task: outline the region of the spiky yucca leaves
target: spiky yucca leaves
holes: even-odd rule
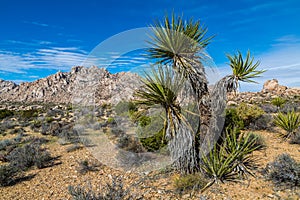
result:
[[[193,20],[184,21],[182,17],[177,17],[173,14],[170,19],[167,15],[162,22],[156,22],[152,28],[153,34],[149,42],[151,48],[148,49],[149,57],[156,60],[156,63],[168,65],[171,65],[176,72],[184,75],[189,80],[191,91],[195,96],[200,120],[196,128],[197,130],[196,141],[197,151],[200,147],[200,140],[204,139],[199,135],[200,131],[203,138],[209,131],[209,126],[211,115],[211,109],[208,88],[208,82],[206,76],[204,67],[202,63],[205,56],[203,49],[209,44],[212,37],[206,37],[207,32],[207,28],[200,25],[200,20],[195,21]]]
[[[277,98],[272,99],[271,103],[273,103],[271,104],[277,107],[277,110],[280,110],[278,109],[283,107],[282,106],[286,103],[286,99],[284,99],[280,97],[275,97]]]
[[[232,85],[231,87],[236,91],[238,90],[240,81],[245,82],[254,83],[258,83],[252,80],[254,78],[261,77],[259,76],[267,70],[257,70],[258,65],[259,67],[260,62],[258,61],[254,63],[254,58],[252,57],[251,59],[250,51],[248,51],[245,60],[243,57],[240,51],[236,54],[232,56],[228,54],[227,57],[228,58],[230,62],[229,64],[232,70],[232,75],[229,76],[231,80]]]
[[[240,132],[234,128],[232,129],[226,130],[226,135],[224,143],[224,146],[228,155],[233,154],[231,153],[239,152],[236,158],[236,165],[234,170],[237,172],[240,177],[247,178],[247,174],[248,175],[254,176],[252,170],[256,168],[256,162],[257,160],[250,154],[254,151],[260,149],[260,146],[256,145],[257,137],[259,136],[255,136],[252,134],[246,134],[242,133],[239,137]]]
[[[291,111],[286,114],[280,112],[275,116],[274,120],[274,124],[279,127],[285,130],[286,132],[286,133],[281,135],[282,137],[287,139],[288,138],[294,134],[296,130],[300,125],[300,114],[295,112],[296,111]]]
[[[223,143],[219,145],[215,144],[212,150],[207,154],[209,155],[202,154],[202,163],[201,167],[204,171],[212,180],[204,187],[202,191],[206,190],[209,187],[215,183],[219,182],[230,181],[235,181],[239,178],[247,178],[249,174],[255,176],[251,170],[256,166],[256,162],[255,158],[250,154],[259,148],[255,144],[255,138],[251,137],[250,138],[250,134],[244,135],[240,138],[238,138],[238,132],[234,129],[228,129]]]
[[[183,87],[185,80],[183,75],[176,73],[169,67],[158,66],[157,70],[153,68],[151,74],[146,74],[146,76],[143,80],[143,86],[137,91],[135,95],[140,98],[137,103],[146,105],[148,106],[161,105],[165,112],[165,137],[168,142],[168,146],[172,159],[174,162],[175,167],[183,173],[191,173],[195,171],[198,166],[198,157],[195,148],[195,134],[192,128],[182,113],[182,111],[177,98]]]

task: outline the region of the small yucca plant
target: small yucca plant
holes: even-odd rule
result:
[[[291,111],[286,114],[279,112],[277,116],[275,116],[274,120],[274,124],[279,127],[285,130],[286,132],[287,133],[280,135],[285,138],[290,138],[290,136],[294,135],[296,131],[296,130],[300,125],[300,114],[295,112],[296,111]]]
[[[228,129],[224,138],[224,143],[219,145],[215,144],[213,148],[208,155],[201,154],[202,163],[201,168],[211,180],[202,190],[203,191],[215,183],[219,182],[230,181],[235,181],[240,178],[248,178],[247,174],[249,175],[255,176],[251,170],[256,167],[256,159],[253,157],[252,152],[259,149],[259,147],[255,145],[256,137],[251,137],[251,134],[242,135],[240,138],[238,135],[239,132],[235,129]]]
[[[279,108],[283,108],[282,107],[286,102],[286,100],[280,97],[277,97],[275,98],[271,101],[272,105],[276,106],[279,111]]]

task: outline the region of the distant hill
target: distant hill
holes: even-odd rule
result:
[[[103,68],[93,67],[89,68],[78,66],[72,68],[70,72],[58,72],[45,78],[40,79],[32,82],[26,82],[19,85],[11,81],[0,80],[0,102],[5,102],[9,101],[18,102],[43,102],[66,103],[70,103],[83,101],[94,102],[99,105],[104,102],[109,103],[114,103],[120,100],[127,100],[131,98],[134,91],[140,84],[140,77],[136,74],[128,72],[121,72],[116,74],[112,74]]]

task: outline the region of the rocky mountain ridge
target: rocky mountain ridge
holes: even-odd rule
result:
[[[105,103],[116,103],[122,100],[127,100],[132,99],[134,90],[135,91],[141,84],[139,75],[128,72],[122,72],[113,74],[103,68],[94,67],[88,68],[80,66],[72,68],[70,72],[58,72],[45,78],[40,79],[32,82],[26,82],[19,85],[11,81],[0,80],[0,102],[19,102],[23,103],[38,102],[67,103],[94,104],[98,105]],[[240,102],[257,102],[269,100],[278,96],[286,98],[293,98],[296,96],[300,96],[300,89],[294,88],[289,88],[278,83],[277,79],[265,81],[262,91],[258,92],[243,92],[236,94],[228,94],[228,98],[229,104],[234,104]]]
[[[0,102],[42,102],[65,103],[70,103],[81,101],[93,101],[93,103],[100,104],[104,102],[109,103],[113,103],[122,99],[127,100],[132,97],[133,92],[140,84],[140,77],[136,74],[128,72],[121,72],[116,74],[112,74],[103,68],[93,67],[89,68],[78,66],[72,68],[70,72],[58,72],[45,78],[40,79],[32,82],[25,82],[18,85],[10,81],[0,80]]]

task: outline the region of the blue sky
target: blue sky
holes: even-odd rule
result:
[[[194,0],[186,1],[156,0],[146,1],[130,0],[116,1],[76,0],[72,1],[56,0],[35,1],[31,0],[0,0],[0,79],[12,80],[18,83],[25,81],[30,81],[45,77],[60,70],[69,71],[72,66],[81,65],[93,49],[100,43],[115,35],[131,29],[146,27],[151,24],[157,19],[162,19],[165,14],[174,12],[189,18],[200,19],[208,29],[208,35],[216,35],[212,42],[206,50],[214,60],[222,75],[230,72],[227,64],[226,53],[235,53],[238,49],[242,52],[251,51],[255,58],[261,61],[260,67],[268,70],[262,78],[258,79],[259,85],[242,85],[242,90],[260,90],[265,79],[277,78],[281,84],[300,87],[300,0],[243,0],[213,1]],[[111,71],[115,72],[128,69],[128,65],[136,64],[142,66],[146,63],[144,59],[129,53],[122,57],[112,69]],[[117,57],[113,48],[104,53],[110,60]]]

